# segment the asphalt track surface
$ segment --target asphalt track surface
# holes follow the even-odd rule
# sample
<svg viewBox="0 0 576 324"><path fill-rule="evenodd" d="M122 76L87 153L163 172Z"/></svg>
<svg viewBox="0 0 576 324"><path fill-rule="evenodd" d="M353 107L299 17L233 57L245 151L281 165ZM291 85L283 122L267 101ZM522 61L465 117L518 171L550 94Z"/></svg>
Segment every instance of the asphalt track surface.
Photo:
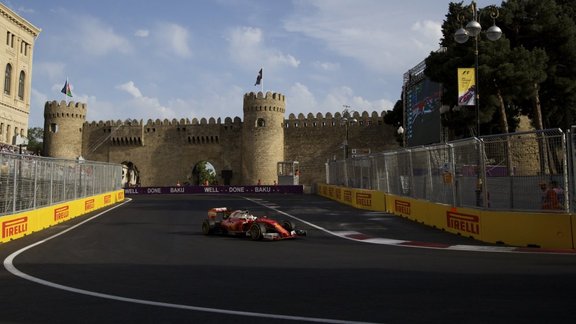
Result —
<svg viewBox="0 0 576 324"><path fill-rule="evenodd" d="M0 273L0 323L359 323L576 323L576 255L570 254L464 251L383 244L388 239L427 242L432 244L483 245L477 241L445 233L392 215L358 210L317 196L299 195L223 196L218 195L133 196L131 201L76 219L24 238L0 245L0 256L5 264ZM308 231L308 236L288 241L262 242L245 238L201 235L201 224L209 208L223 206L235 209L247 209L257 216L265 215L279 219L292 218L298 227ZM384 240L370 242L347 239L339 233L364 233Z"/></svg>

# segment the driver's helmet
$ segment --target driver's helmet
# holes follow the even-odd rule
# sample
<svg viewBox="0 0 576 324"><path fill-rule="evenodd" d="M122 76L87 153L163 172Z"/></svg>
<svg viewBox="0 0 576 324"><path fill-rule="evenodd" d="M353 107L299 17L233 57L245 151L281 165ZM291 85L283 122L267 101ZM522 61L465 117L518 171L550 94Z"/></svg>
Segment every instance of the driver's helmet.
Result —
<svg viewBox="0 0 576 324"><path fill-rule="evenodd" d="M231 216L231 217L236 218L248 220L253 219L255 219L256 218L252 215L246 210L238 210L234 212L233 212Z"/></svg>

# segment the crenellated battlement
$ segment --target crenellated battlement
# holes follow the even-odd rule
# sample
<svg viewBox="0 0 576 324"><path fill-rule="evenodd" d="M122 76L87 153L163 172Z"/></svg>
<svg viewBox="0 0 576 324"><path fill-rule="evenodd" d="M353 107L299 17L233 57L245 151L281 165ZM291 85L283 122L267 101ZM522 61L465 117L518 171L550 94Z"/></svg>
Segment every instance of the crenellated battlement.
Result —
<svg viewBox="0 0 576 324"><path fill-rule="evenodd" d="M261 92L256 93L252 92L248 93L244 95L244 102L243 109L246 118L246 113L255 112L259 113L262 112L268 113L268 112L284 114L286 105L285 96L279 93L271 92L269 91L264 94Z"/></svg>
<svg viewBox="0 0 576 324"><path fill-rule="evenodd" d="M230 117L226 117L222 123L222 118L212 118L194 118L191 120L187 118L183 118L179 120L175 119L170 120L166 119L162 120L158 119L154 120L148 119L144 125L143 120L129 119L124 121L120 120L112 121L114 120L86 122L85 127L93 129L104 127L119 127L123 126L130 127L136 126L155 127L167 127L165 126L180 127L194 125L225 125L236 124L240 125L242 121L240 117L234 117L234 120Z"/></svg>
<svg viewBox="0 0 576 324"><path fill-rule="evenodd" d="M336 112L333 116L329 111L325 116L321 113L317 113L315 117L311 112L306 116L301 113L297 116L292 113L289 116L285 121L285 128L319 127L340 127L346 125L345 118L350 121L350 125L365 127L376 125L383 125L383 119L386 113L383 111L380 115L375 110L371 113L364 111L362 113L355 111L348 117L343 116L340 112Z"/></svg>
<svg viewBox="0 0 576 324"><path fill-rule="evenodd" d="M63 100L59 102L55 101L47 102L45 103L44 114L44 118L76 118L85 119L87 110L86 104L72 101L67 102Z"/></svg>
<svg viewBox="0 0 576 324"><path fill-rule="evenodd" d="M244 102L248 101L267 100L271 100L285 102L285 96L280 93L278 93L269 91L264 94L263 92L256 92L258 93L252 92L246 93L244 96Z"/></svg>

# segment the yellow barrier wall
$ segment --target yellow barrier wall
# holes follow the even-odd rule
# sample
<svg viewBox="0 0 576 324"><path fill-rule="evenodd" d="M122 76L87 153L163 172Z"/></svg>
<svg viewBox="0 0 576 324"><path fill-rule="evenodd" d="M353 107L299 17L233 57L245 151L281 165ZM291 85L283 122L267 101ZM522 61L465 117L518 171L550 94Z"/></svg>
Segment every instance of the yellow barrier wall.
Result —
<svg viewBox="0 0 576 324"><path fill-rule="evenodd" d="M0 242L7 242L44 229L82 215L108 206L124 200L124 189L68 202L7 216L0 217L0 226L1 230L0 237Z"/></svg>
<svg viewBox="0 0 576 324"><path fill-rule="evenodd" d="M322 184L318 187L318 192L322 196L363 209L384 211L452 233L490 243L502 243L521 247L532 246L556 249L574 249L576 245L574 236L576 232L576 214L554 213L486 211L469 208L459 208L452 206L374 191L369 191L375 202L366 207L362 204L358 204L354 199L346 199L342 197L348 196L354 198L356 191L364 194L365 190L354 189ZM349 192L349 195L337 195L344 192Z"/></svg>
<svg viewBox="0 0 576 324"><path fill-rule="evenodd" d="M338 202L352 206L356 208L377 211L386 211L386 203L385 196L382 192L378 191L362 189L348 188L326 185L319 185L318 189L318 193L322 196L338 201Z"/></svg>

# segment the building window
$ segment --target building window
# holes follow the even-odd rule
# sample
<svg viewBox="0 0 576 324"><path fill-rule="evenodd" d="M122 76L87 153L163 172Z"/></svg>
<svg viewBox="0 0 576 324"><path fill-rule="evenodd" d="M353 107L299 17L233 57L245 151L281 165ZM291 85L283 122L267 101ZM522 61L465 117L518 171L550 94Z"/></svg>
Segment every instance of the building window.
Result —
<svg viewBox="0 0 576 324"><path fill-rule="evenodd" d="M13 34L9 31L7 31L6 44L7 46L14 47L14 43L15 35Z"/></svg>
<svg viewBox="0 0 576 324"><path fill-rule="evenodd" d="M21 44L21 50L20 48L21 54L23 54L25 56L29 55L28 54L28 52L29 44L24 41L22 41Z"/></svg>
<svg viewBox="0 0 576 324"><path fill-rule="evenodd" d="M24 100L24 95L25 75L24 71L21 71L19 79L18 94L18 96L20 100Z"/></svg>
<svg viewBox="0 0 576 324"><path fill-rule="evenodd" d="M54 123L51 123L50 126L50 132L55 133L57 133L58 129L58 124Z"/></svg>
<svg viewBox="0 0 576 324"><path fill-rule="evenodd" d="M12 66L9 64L6 65L5 73L4 92L6 94L10 94L10 88L11 78Z"/></svg>
<svg viewBox="0 0 576 324"><path fill-rule="evenodd" d="M262 118L258 118L256 124L257 127L265 127L265 120Z"/></svg>

